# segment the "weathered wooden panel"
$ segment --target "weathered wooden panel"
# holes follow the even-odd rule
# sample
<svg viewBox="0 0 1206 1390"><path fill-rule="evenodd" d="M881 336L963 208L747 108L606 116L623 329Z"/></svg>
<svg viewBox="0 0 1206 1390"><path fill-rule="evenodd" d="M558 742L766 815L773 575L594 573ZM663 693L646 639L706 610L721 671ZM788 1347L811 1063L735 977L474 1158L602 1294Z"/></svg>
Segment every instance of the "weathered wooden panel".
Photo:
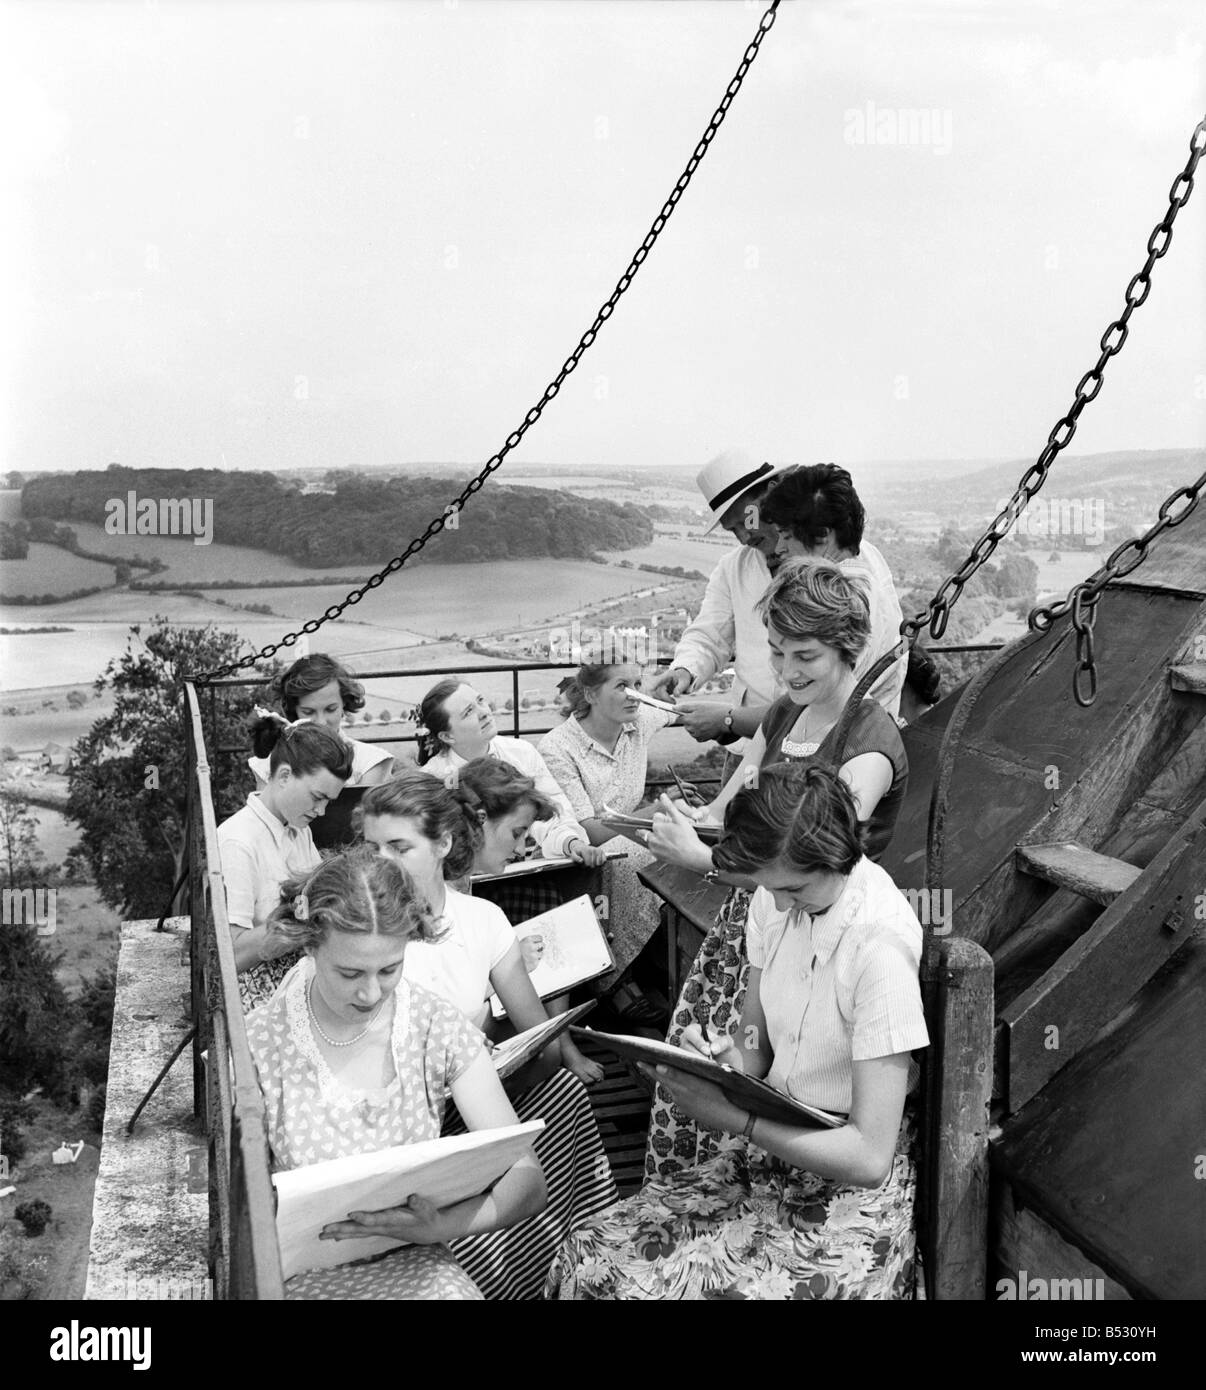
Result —
<svg viewBox="0 0 1206 1390"><path fill-rule="evenodd" d="M1009 1103L1012 1111L1020 1107L1090 1042L1100 1026L1107 1023L1181 944L1193 923L1194 907L1206 861L1206 805L1205 801L1129 889L1117 898L1046 974L1001 1013L1009 1032Z"/></svg>
<svg viewBox="0 0 1206 1390"><path fill-rule="evenodd" d="M1005 1122L1004 1133L990 1151L995 1180L1003 1176L1023 1193L1026 1203L1139 1298L1206 1299L1206 1195L1199 1175L1206 1145L1206 929L1200 927L1125 1011L1125 1019L1112 1025L1017 1116Z"/></svg>
<svg viewBox="0 0 1206 1390"><path fill-rule="evenodd" d="M1009 1183L993 1184L992 1219L994 1235L988 1296L991 1301L1007 1298L1024 1301L1050 1300L1053 1292L1059 1297L1100 1298L1104 1301L1130 1301L1131 1296L1125 1288L1033 1212L1017 1201Z"/></svg>
<svg viewBox="0 0 1206 1390"><path fill-rule="evenodd" d="M1019 846L1016 853L1018 866L1026 873L1078 894L1104 906L1108 905L1134 882L1142 870L1120 859L1101 854L1081 844L1066 841L1054 843L1030 843Z"/></svg>
<svg viewBox="0 0 1206 1390"><path fill-rule="evenodd" d="M988 1111L992 1078L993 991L991 958L977 944L957 938L937 939L923 969L931 1036L926 1065L924 1244L928 1297L939 1301L985 1298L988 1197Z"/></svg>
<svg viewBox="0 0 1206 1390"><path fill-rule="evenodd" d="M1170 682L1173 690L1200 695L1206 695L1206 661L1173 666L1170 670Z"/></svg>

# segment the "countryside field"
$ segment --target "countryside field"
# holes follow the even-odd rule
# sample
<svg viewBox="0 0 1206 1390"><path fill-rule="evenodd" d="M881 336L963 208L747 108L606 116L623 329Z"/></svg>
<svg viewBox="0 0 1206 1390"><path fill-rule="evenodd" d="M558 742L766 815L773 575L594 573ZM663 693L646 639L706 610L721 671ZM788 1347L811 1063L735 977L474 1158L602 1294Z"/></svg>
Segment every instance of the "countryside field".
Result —
<svg viewBox="0 0 1206 1390"><path fill-rule="evenodd" d="M85 588L113 585L114 571L110 565L78 556L59 547L35 542L30 543L26 559L0 559L0 594L16 596L27 595L37 596L47 593L59 595Z"/></svg>

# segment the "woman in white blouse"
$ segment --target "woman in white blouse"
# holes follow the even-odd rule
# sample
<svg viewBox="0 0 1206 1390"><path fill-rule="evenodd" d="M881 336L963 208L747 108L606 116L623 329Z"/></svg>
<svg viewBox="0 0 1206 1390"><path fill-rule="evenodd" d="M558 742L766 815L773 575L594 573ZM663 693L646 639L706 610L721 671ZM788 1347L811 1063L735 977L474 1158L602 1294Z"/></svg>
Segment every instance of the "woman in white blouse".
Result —
<svg viewBox="0 0 1206 1390"><path fill-rule="evenodd" d="M470 684L447 678L427 692L419 707L420 736L417 760L424 771L440 778L449 787L455 787L460 769L478 758L493 757L509 764L533 780L537 791L555 807L555 818L532 825L532 834L545 858L568 857L593 868L605 862L605 852L596 848L575 816L571 804L536 747L522 739L499 735L490 702Z"/></svg>
<svg viewBox="0 0 1206 1390"><path fill-rule="evenodd" d="M280 706L288 722L307 721L326 727L346 744L352 753L352 773L347 785L353 787L377 785L388 781L393 771L393 756L382 747L350 738L343 730L344 715L362 710L365 703L364 687L343 665L324 654L316 653L299 659L269 682L268 693ZM269 772L266 748L255 746L255 756L247 761L257 780L257 789L262 790Z"/></svg>
<svg viewBox="0 0 1206 1390"><path fill-rule="evenodd" d="M692 1168L648 1181L641 1192L571 1234L550 1277L564 1299L636 1299L710 1296L761 1299L891 1299L912 1297L914 1179L911 1118L906 1111L913 1051L928 1044L918 978L923 933L916 917L885 871L862 854L863 833L852 794L830 769L779 765L764 770L757 788L742 792L729 807L716 860L722 871L747 875L758 884L747 923L751 969L744 1010L723 1036L708 1038L692 1025L681 1045L767 1082L784 1095L842 1117L837 1128L815 1128L758 1118L729 1100L717 1085L665 1066L650 1072L696 1122L730 1137L718 1155Z"/></svg>

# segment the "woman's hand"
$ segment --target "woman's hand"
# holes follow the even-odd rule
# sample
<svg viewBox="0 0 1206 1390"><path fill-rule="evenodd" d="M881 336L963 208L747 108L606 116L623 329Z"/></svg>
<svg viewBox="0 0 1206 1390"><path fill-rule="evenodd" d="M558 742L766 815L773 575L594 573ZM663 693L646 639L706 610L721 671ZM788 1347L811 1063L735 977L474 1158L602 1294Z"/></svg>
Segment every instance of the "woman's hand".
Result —
<svg viewBox="0 0 1206 1390"><path fill-rule="evenodd" d="M346 1221L333 1223L323 1228L319 1238L323 1240L340 1240L379 1237L423 1245L443 1244L449 1238L443 1212L431 1200L413 1193L404 1205L373 1212L350 1212Z"/></svg>
<svg viewBox="0 0 1206 1390"><path fill-rule="evenodd" d="M607 855L605 849L600 846L595 846L578 839L574 839L567 848L568 857L589 867L598 867L606 861Z"/></svg>
<svg viewBox="0 0 1206 1390"><path fill-rule="evenodd" d="M736 1045L731 1037L727 1035L709 1040L705 1038L701 1029L697 1024L692 1023L685 1028L679 1045L686 1050L693 1051L719 1064L728 1066L735 1071L744 1071L744 1059L740 1049Z"/></svg>
<svg viewBox="0 0 1206 1390"><path fill-rule="evenodd" d="M678 1107L705 1128L719 1132L741 1134L747 1119L747 1113L727 1099L720 1087L686 1072L663 1065L652 1068L641 1062L639 1068L652 1079L660 1083Z"/></svg>
<svg viewBox="0 0 1206 1390"><path fill-rule="evenodd" d="M653 829L646 834L645 844L659 859L706 874L712 867L711 850L702 842L694 830L692 822L676 804L663 795L655 802L657 809L653 817Z"/></svg>
<svg viewBox="0 0 1206 1390"><path fill-rule="evenodd" d="M530 974L539 963L543 956L545 949L544 937L541 933L535 932L530 935L520 938L519 943L524 969Z"/></svg>

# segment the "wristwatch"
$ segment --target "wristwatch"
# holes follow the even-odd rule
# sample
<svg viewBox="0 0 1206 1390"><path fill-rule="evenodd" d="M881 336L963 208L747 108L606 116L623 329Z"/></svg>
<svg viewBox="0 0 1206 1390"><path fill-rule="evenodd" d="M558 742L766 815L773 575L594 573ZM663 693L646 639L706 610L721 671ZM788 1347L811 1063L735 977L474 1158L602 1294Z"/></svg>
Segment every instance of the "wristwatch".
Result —
<svg viewBox="0 0 1206 1390"><path fill-rule="evenodd" d="M739 736L734 727L734 712L731 707L724 715L723 722L724 732L716 737L716 741L722 744L732 744Z"/></svg>

